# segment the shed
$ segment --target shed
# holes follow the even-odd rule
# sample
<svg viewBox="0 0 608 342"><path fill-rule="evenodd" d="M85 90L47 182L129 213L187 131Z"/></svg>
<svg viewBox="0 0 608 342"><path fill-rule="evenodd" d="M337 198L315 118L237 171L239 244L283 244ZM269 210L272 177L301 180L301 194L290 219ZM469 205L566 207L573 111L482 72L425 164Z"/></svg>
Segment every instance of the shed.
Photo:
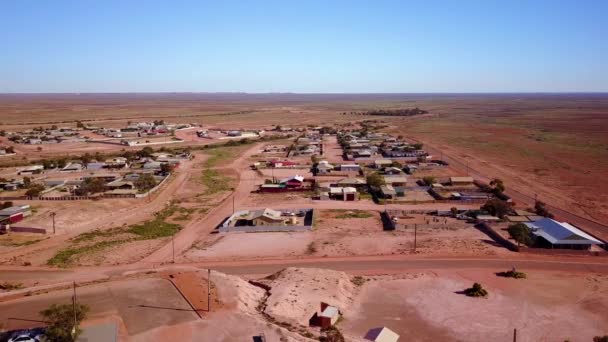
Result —
<svg viewBox="0 0 608 342"><path fill-rule="evenodd" d="M553 248L587 249L592 245L600 245L604 243L576 227L566 222L561 222L548 218L544 218L534 222L524 223L530 230L533 235L544 240Z"/></svg>
<svg viewBox="0 0 608 342"><path fill-rule="evenodd" d="M397 342L400 336L391 330L385 327L381 327L377 328L371 329L366 333L365 339L370 341L377 342Z"/></svg>
<svg viewBox="0 0 608 342"><path fill-rule="evenodd" d="M321 302L320 307L321 308L320 312L315 312L309 320L309 326L318 326L323 329L328 328L335 324L340 317L340 313L338 308L323 302Z"/></svg>
<svg viewBox="0 0 608 342"><path fill-rule="evenodd" d="M388 159L378 159L374 161L374 165L376 168L380 168L392 165L393 163L393 161Z"/></svg>
<svg viewBox="0 0 608 342"><path fill-rule="evenodd" d="M474 183L474 179L471 177L450 177L450 184L453 185L471 185Z"/></svg>

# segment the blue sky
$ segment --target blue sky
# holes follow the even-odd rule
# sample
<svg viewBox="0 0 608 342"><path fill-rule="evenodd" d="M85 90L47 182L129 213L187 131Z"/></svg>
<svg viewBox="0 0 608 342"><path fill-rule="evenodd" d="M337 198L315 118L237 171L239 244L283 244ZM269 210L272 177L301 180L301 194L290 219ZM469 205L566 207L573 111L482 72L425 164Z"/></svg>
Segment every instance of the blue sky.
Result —
<svg viewBox="0 0 608 342"><path fill-rule="evenodd" d="M608 91L608 1L511 0L459 1L329 1L123 1L0 0L0 92L300 92L529 92Z"/></svg>

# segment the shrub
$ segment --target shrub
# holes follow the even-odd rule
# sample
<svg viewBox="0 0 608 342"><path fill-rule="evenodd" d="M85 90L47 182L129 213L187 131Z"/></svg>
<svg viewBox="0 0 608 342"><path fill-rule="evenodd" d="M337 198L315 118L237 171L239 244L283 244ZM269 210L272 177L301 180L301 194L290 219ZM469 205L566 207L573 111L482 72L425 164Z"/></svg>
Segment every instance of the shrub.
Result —
<svg viewBox="0 0 608 342"><path fill-rule="evenodd" d="M511 212L511 206L507 202L497 199L490 199L480 208L494 216L496 216L501 218Z"/></svg>
<svg viewBox="0 0 608 342"><path fill-rule="evenodd" d="M503 272L500 272L496 273L497 276L510 278L519 279L526 279L527 277L526 273L522 272L519 272L514 269L511 270Z"/></svg>
<svg viewBox="0 0 608 342"><path fill-rule="evenodd" d="M362 286L366 281L366 279L364 277L360 276L356 276L351 279L351 281L352 283L357 286Z"/></svg>
<svg viewBox="0 0 608 342"><path fill-rule="evenodd" d="M435 177L431 176L426 176L422 179L425 184L430 186L431 185L435 183Z"/></svg>
<svg viewBox="0 0 608 342"><path fill-rule="evenodd" d="M482 285L478 283L474 283L472 287L470 288L465 289L464 293L468 296L471 297L486 297L488 294L487 290L483 289Z"/></svg>
<svg viewBox="0 0 608 342"><path fill-rule="evenodd" d="M90 309L87 305L80 304L76 304L74 313L74 307L70 304L64 304L60 305L54 304L39 313L49 324L45 333L45 340L57 342L69 342L76 341L82 331L77 328L72 334L74 327L74 320L76 320L76 325L78 326L80 322L86 318L86 316Z"/></svg>
<svg viewBox="0 0 608 342"><path fill-rule="evenodd" d="M331 327L322 330L323 335L319 337L319 341L324 342L345 342L345 339L339 329L334 326L329 326Z"/></svg>

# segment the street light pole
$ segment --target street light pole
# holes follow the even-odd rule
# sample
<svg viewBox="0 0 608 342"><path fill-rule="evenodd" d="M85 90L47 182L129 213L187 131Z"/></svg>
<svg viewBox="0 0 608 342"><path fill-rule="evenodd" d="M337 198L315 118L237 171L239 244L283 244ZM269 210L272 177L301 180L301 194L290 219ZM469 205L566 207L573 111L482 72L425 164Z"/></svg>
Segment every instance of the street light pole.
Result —
<svg viewBox="0 0 608 342"><path fill-rule="evenodd" d="M56 233L55 220L56 212L51 212L50 216L52 217L53 232L54 236Z"/></svg>
<svg viewBox="0 0 608 342"><path fill-rule="evenodd" d="M210 313L211 292L210 294L211 288L210 286L211 282L211 271L212 270L208 269L208 279L207 281L208 285L207 289L208 291L207 295L208 294L208 313L209 311Z"/></svg>
<svg viewBox="0 0 608 342"><path fill-rule="evenodd" d="M172 236L172 263L175 263L175 252L174 239L175 233L173 233Z"/></svg>
<svg viewBox="0 0 608 342"><path fill-rule="evenodd" d="M72 332L72 336L75 337L77 332L77 322L76 303L76 284L74 280L73 285L73 307L74 323Z"/></svg>

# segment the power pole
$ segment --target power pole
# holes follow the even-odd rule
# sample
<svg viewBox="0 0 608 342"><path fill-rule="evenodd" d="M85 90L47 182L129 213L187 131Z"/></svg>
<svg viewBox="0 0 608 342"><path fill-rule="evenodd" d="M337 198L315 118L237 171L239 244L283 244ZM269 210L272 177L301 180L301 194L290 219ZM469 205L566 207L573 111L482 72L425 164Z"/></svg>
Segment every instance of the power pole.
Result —
<svg viewBox="0 0 608 342"><path fill-rule="evenodd" d="M210 312L211 294L211 285L210 287L211 281L211 271L212 270L208 269L208 278L207 282L208 284L207 288L208 292L208 306L207 311Z"/></svg>
<svg viewBox="0 0 608 342"><path fill-rule="evenodd" d="M517 340L517 329L514 329L513 338L513 342L516 342Z"/></svg>
<svg viewBox="0 0 608 342"><path fill-rule="evenodd" d="M233 193L232 198L233 209L232 213L234 216L235 210L235 193Z"/></svg>
<svg viewBox="0 0 608 342"><path fill-rule="evenodd" d="M174 241L175 231L172 235L172 263L175 263L175 250Z"/></svg>
<svg viewBox="0 0 608 342"><path fill-rule="evenodd" d="M414 233L414 252L416 252L417 244L417 224L414 224L414 229L415 227L414 231L415 235Z"/></svg>
<svg viewBox="0 0 608 342"><path fill-rule="evenodd" d="M78 327L77 326L77 321L76 302L76 284L74 280L73 285L73 298L72 296L73 302L73 316L74 314L73 320L74 318L72 333L72 337L75 337L77 332Z"/></svg>
<svg viewBox="0 0 608 342"><path fill-rule="evenodd" d="M51 212L50 216L52 217L53 232L54 236L56 233L55 220L56 212Z"/></svg>

